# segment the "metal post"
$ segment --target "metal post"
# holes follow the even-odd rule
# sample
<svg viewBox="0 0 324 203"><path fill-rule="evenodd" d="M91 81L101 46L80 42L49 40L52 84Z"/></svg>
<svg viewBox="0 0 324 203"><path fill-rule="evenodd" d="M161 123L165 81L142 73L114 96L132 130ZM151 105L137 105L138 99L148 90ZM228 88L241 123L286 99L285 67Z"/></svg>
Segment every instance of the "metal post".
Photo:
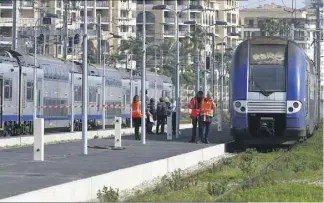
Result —
<svg viewBox="0 0 324 203"><path fill-rule="evenodd" d="M206 62L207 52L206 48L207 40L206 41L207 33L207 29L206 27L204 34L204 42L205 46L204 51L204 64L203 79L203 90L204 94L208 93L206 92L207 88L207 71L206 66L207 66Z"/></svg>
<svg viewBox="0 0 324 203"><path fill-rule="evenodd" d="M71 127L70 132L73 132L74 130L74 57L75 53L74 42L73 40L72 47L73 54L72 57L72 65L71 82Z"/></svg>
<svg viewBox="0 0 324 203"><path fill-rule="evenodd" d="M15 0L13 2L13 11L12 16L13 14L13 20L12 35L12 50L16 51L17 45L17 28L16 30L17 24L17 1Z"/></svg>
<svg viewBox="0 0 324 203"><path fill-rule="evenodd" d="M141 87L141 94L142 92L141 98L142 96L141 102L142 100L141 107L142 116L141 121L141 130L142 140L142 144L146 144L146 130L145 119L146 101L146 96L145 92L146 78L145 80L146 72L146 16L145 1L143 1L143 53L142 68Z"/></svg>
<svg viewBox="0 0 324 203"><path fill-rule="evenodd" d="M224 60L223 62L224 54L224 47L223 42L226 37L227 36L225 36L222 41L221 50L221 69L220 73L221 77L221 84L220 101L220 116L219 122L218 124L219 126L218 130L221 131L222 131L223 117L223 113L224 103L223 99L224 87Z"/></svg>
<svg viewBox="0 0 324 203"><path fill-rule="evenodd" d="M178 21L179 23L179 17L180 13L176 11L176 23L175 21L176 29L176 44L177 48L176 68L176 90L175 94L176 100L176 138L179 138L180 116L180 95L180 81L179 72L180 58L180 54L179 35L179 26Z"/></svg>
<svg viewBox="0 0 324 203"><path fill-rule="evenodd" d="M88 88L87 81L88 83L87 63L87 36L87 0L85 0L84 3L84 27L83 46L83 65L82 84L83 93L82 96L82 136L83 150L83 154L87 156L88 151L87 150L87 139L88 123L88 119L87 121L88 115L87 111L88 105Z"/></svg>
<svg viewBox="0 0 324 203"><path fill-rule="evenodd" d="M107 50L107 43L105 43L105 50L103 56L103 68L102 85L102 130L105 130L105 122L106 124L105 120L106 118L105 111L106 106L105 91L105 74L106 64L105 60L106 62L106 57L105 57ZM100 57L100 61L101 63L101 59ZM109 47L108 48L109 50ZM101 52L100 53L101 55Z"/></svg>
<svg viewBox="0 0 324 203"><path fill-rule="evenodd" d="M131 63L130 78L130 102L129 104L131 105L132 104L133 94L133 68L132 64L133 66L132 61L132 51L131 49L130 61L131 59ZM134 127L133 126L132 113L132 107L130 106L130 128Z"/></svg>
<svg viewBox="0 0 324 203"><path fill-rule="evenodd" d="M154 54L154 61L155 75L155 88L154 86L155 90L154 91L155 101L157 101L157 69L156 65L157 67L156 58L156 49L155 47Z"/></svg>
<svg viewBox="0 0 324 203"><path fill-rule="evenodd" d="M67 47L68 39L68 3L67 1L63 1L65 2L64 7L64 14L63 18L64 28L64 38L63 42L64 40L63 49L63 57L66 61L67 57L67 53L68 45ZM85 14L87 13L85 10Z"/></svg>
<svg viewBox="0 0 324 203"><path fill-rule="evenodd" d="M211 62L212 60L211 66L212 64L212 94L215 99L215 63L214 65L215 61L215 36L213 33L212 40L212 58ZM214 110L213 112L215 112Z"/></svg>
<svg viewBox="0 0 324 203"><path fill-rule="evenodd" d="M98 28L97 33L97 43L98 49L97 53L98 51L97 58L97 64L100 64L101 66L101 14L98 14L97 17Z"/></svg>
<svg viewBox="0 0 324 203"><path fill-rule="evenodd" d="M199 68L198 64L199 66L198 61L198 53L196 50L196 53L194 57L194 62L195 78L195 94L197 94L199 90L200 83L199 78Z"/></svg>
<svg viewBox="0 0 324 203"><path fill-rule="evenodd" d="M321 116L321 112L320 114L321 109L320 106L322 105L321 102L321 63L321 35L320 20L321 22L320 15L320 4L321 4L319 0L317 0L316 5L316 41L314 44L316 48L316 58L314 58L314 60L318 70L317 69L318 75L318 105L319 109L317 109L318 117L319 119Z"/></svg>
<svg viewBox="0 0 324 203"><path fill-rule="evenodd" d="M33 102L34 106L33 113L33 118L36 119L37 117L37 39L36 28L37 24L40 19L40 18L35 22L34 31L34 61L33 78L33 96L34 101Z"/></svg>

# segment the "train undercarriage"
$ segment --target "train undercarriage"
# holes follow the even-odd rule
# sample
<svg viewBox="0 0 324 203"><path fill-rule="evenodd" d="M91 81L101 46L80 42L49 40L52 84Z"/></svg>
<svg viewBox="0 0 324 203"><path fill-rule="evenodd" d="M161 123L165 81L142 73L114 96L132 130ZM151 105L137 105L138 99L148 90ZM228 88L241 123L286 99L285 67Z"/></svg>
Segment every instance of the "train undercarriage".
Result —
<svg viewBox="0 0 324 203"><path fill-rule="evenodd" d="M32 135L33 133L33 121L25 121L18 123L20 122L14 121L7 121L3 122L3 128L0 132L0 136L6 137L7 136L15 136L28 135ZM64 132L71 132L71 124L69 121L68 126L64 127L45 128L45 133ZM98 124L98 121L95 119L89 119L88 122L88 130L95 130L102 129L102 125ZM74 132L82 131L82 120L80 119L76 119L73 126L74 128ZM130 125L129 119L125 119L122 124L122 127L125 128L129 127ZM106 128L113 128L113 125L105 124Z"/></svg>

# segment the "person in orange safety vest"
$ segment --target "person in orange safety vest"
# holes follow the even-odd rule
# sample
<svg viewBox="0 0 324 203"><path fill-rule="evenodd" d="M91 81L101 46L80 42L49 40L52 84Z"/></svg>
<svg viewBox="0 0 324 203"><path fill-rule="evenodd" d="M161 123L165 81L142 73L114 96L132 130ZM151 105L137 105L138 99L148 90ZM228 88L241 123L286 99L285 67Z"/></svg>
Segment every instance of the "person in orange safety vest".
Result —
<svg viewBox="0 0 324 203"><path fill-rule="evenodd" d="M209 128L213 118L213 111L216 107L216 105L212 100L210 93L208 93L201 103L200 107L199 118L199 136L201 140L202 141L207 144L209 143L208 138ZM203 139L204 136L204 141Z"/></svg>
<svg viewBox="0 0 324 203"><path fill-rule="evenodd" d="M139 133L139 129L141 125L141 119L142 115L141 108L141 102L139 100L139 96L137 95L135 95L133 99L132 106L132 117L135 130L135 140L140 140Z"/></svg>
<svg viewBox="0 0 324 203"><path fill-rule="evenodd" d="M190 142L194 143L195 142L196 142L197 127L198 123L199 125L198 118L200 107L201 102L203 99L203 92L201 91L199 91L196 96L191 99L188 105L188 108L191 109L191 113L190 115L192 122L193 127L192 128L192 136Z"/></svg>

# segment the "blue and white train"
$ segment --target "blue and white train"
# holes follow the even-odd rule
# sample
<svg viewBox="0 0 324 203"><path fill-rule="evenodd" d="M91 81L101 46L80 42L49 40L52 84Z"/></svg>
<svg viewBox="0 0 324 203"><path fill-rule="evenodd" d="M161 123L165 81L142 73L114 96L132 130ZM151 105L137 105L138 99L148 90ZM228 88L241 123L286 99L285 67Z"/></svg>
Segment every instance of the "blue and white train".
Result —
<svg viewBox="0 0 324 203"><path fill-rule="evenodd" d="M266 142L275 143L282 143L288 141L294 141L303 139L312 134L319 124L319 120L317 112L319 111L318 94L318 86L317 71L313 62L295 42L275 37L257 37L243 41L237 48L234 53L232 60L230 92L231 134L234 138L237 144L241 144L246 147L249 144L257 144Z"/></svg>
<svg viewBox="0 0 324 203"><path fill-rule="evenodd" d="M78 62L67 62L59 59L40 56L37 56L37 112L37 117L43 117L45 121L45 130L67 130L71 128L71 124L73 121L75 131L81 130L82 122L82 114L81 110L82 100L82 64ZM3 135L13 135L28 134L32 133L33 110L34 108L33 83L34 55L21 55L20 53L10 50L0 50L0 128ZM109 125L115 116L121 116L126 126L130 117L130 104L131 98L130 72L105 68L105 82L103 82L103 68L98 65L88 65L88 99L89 103L88 114L88 119L89 129L94 129L102 125L103 111L103 83L105 84L105 99L104 104L109 106L105 109L106 125ZM164 96L172 97L172 90L173 86L171 80L165 76L157 75L156 79L154 73L147 73L146 91L148 97L152 98ZM136 75L132 77L133 85L133 95L140 94L141 90L140 77ZM156 94L155 96L155 80L156 80Z"/></svg>

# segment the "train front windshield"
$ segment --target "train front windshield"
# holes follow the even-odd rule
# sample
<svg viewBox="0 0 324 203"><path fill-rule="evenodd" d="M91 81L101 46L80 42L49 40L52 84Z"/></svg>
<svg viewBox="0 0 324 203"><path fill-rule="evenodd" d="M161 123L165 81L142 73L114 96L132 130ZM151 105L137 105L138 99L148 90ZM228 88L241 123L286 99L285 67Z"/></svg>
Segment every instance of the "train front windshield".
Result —
<svg viewBox="0 0 324 203"><path fill-rule="evenodd" d="M254 44L250 44L249 71L249 92L262 92L265 94L272 92L286 92L286 67L285 63L286 49L287 45L282 45Z"/></svg>

